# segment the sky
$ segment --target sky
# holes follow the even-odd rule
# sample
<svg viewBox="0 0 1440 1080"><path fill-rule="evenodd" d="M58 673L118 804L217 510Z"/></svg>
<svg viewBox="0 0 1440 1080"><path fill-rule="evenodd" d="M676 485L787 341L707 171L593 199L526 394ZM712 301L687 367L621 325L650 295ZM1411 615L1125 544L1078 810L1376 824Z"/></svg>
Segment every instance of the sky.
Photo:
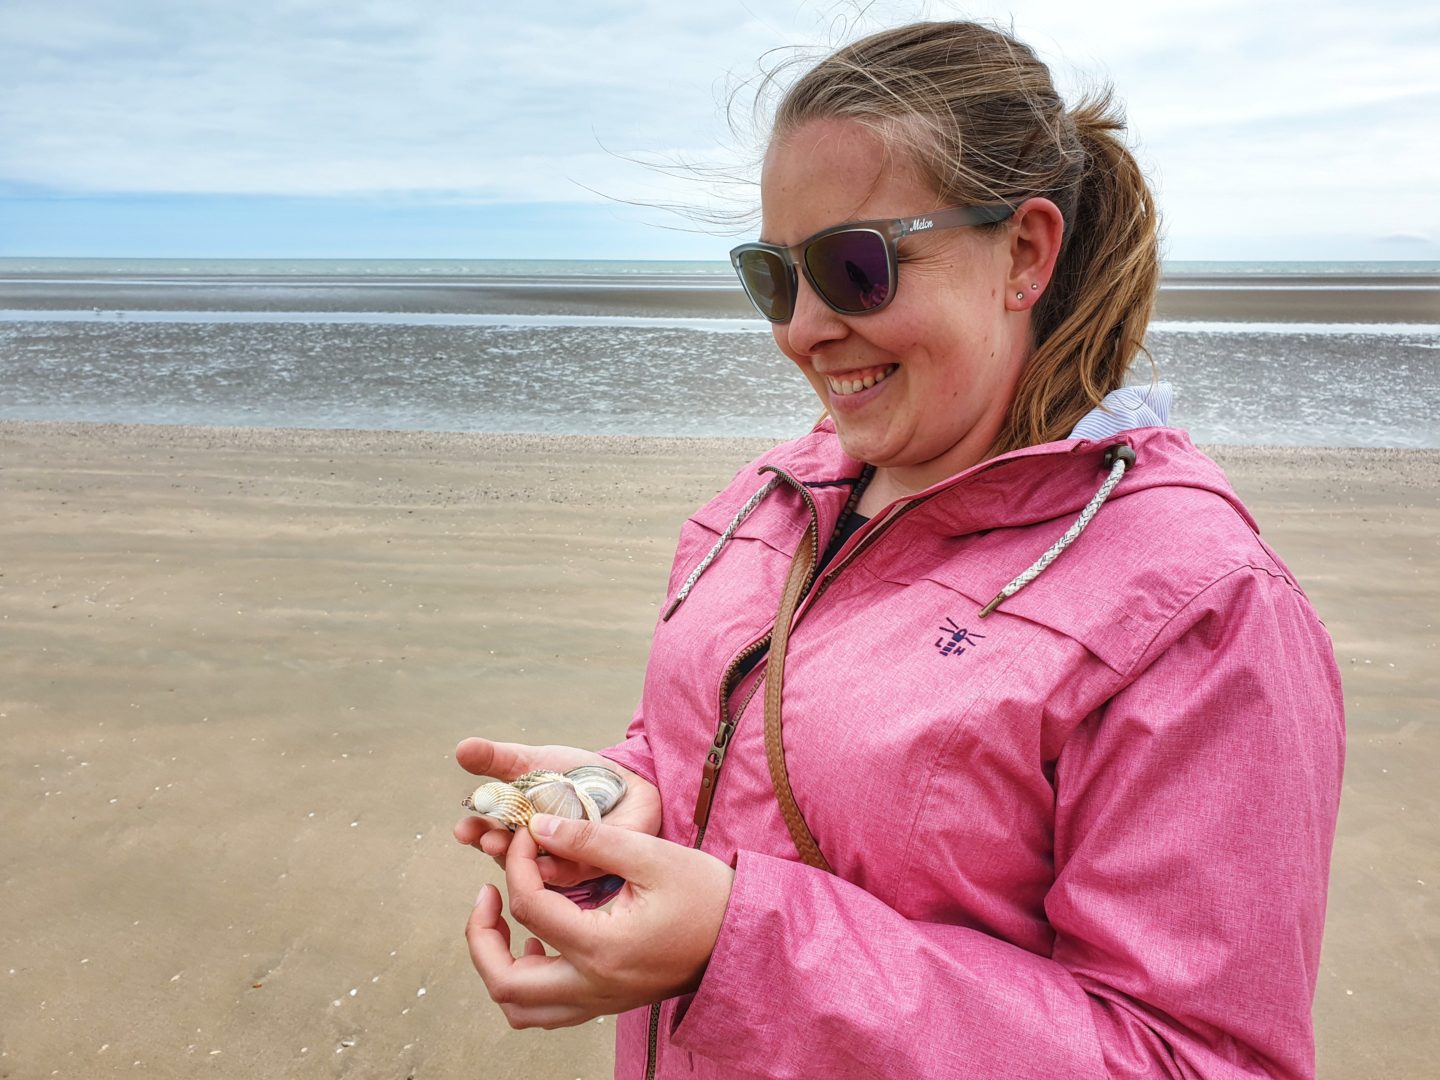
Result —
<svg viewBox="0 0 1440 1080"><path fill-rule="evenodd" d="M509 4L471 0L0 0L0 257L720 259L746 230L718 230L666 206L754 207L757 142L732 133L725 104L774 59L822 52L872 30L928 17L997 20L1041 53L1067 98L1107 80L1126 104L1132 145L1158 193L1168 259L1440 259L1440 6L1432 0L1345 3L1340 0L1044 0L964 4L934 0L582 0Z"/></svg>

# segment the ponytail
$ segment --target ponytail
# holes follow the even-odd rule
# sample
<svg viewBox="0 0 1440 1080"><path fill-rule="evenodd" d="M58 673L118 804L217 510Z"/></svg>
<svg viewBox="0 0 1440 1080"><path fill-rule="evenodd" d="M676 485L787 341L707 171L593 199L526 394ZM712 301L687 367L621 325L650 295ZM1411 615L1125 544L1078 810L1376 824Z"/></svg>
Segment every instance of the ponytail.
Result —
<svg viewBox="0 0 1440 1080"><path fill-rule="evenodd" d="M1120 138L1126 126L1108 91L1079 105L1067 115L1084 159L1069 207L1062 207L1066 223L1065 237L1052 279L1034 312L1035 349L1021 375L1009 416L995 449L997 453L1066 437L1076 423L1111 391L1123 385L1134 358L1144 350L1144 339L1160 277L1157 213L1152 194L1139 166Z"/></svg>

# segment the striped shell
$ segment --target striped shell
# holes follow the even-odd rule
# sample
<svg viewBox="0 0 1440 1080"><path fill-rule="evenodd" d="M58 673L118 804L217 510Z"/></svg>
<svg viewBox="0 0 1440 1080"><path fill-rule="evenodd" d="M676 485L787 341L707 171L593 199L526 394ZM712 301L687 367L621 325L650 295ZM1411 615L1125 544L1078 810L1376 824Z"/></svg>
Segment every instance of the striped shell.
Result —
<svg viewBox="0 0 1440 1080"><path fill-rule="evenodd" d="M544 813L574 819L599 820L619 802L626 789L623 779L610 769L598 766L583 766L563 774L542 770L525 774L509 782L492 782L480 786L462 801L462 805L490 821L496 827L503 827L512 831L527 824L534 813Z"/></svg>
<svg viewBox="0 0 1440 1080"><path fill-rule="evenodd" d="M501 782L492 782L480 786L462 800L462 805L484 818L495 827L503 827L512 831L527 824L533 814L533 808L526 796L508 784Z"/></svg>

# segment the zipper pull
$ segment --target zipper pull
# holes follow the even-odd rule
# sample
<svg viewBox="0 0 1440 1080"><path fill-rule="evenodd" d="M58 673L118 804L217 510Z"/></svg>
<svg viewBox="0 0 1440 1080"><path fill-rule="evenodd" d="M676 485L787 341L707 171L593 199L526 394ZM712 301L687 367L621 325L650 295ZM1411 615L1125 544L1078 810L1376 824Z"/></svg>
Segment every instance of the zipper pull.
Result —
<svg viewBox="0 0 1440 1080"><path fill-rule="evenodd" d="M698 829L703 832L709 817L729 739L733 731L733 725L726 720L721 722L706 758L702 773L693 820Z"/></svg>

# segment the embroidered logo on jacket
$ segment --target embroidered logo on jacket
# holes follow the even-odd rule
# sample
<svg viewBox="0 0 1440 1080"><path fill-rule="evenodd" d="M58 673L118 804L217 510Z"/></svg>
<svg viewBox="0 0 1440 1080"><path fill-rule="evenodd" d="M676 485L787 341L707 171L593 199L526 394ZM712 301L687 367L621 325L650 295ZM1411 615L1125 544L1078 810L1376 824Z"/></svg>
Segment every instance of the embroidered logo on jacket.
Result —
<svg viewBox="0 0 1440 1080"><path fill-rule="evenodd" d="M947 625L938 628L943 635L934 642L941 656L963 655L966 651L966 645L974 649L978 640L982 640L987 635L979 635L957 625L951 618L947 617L945 621Z"/></svg>

